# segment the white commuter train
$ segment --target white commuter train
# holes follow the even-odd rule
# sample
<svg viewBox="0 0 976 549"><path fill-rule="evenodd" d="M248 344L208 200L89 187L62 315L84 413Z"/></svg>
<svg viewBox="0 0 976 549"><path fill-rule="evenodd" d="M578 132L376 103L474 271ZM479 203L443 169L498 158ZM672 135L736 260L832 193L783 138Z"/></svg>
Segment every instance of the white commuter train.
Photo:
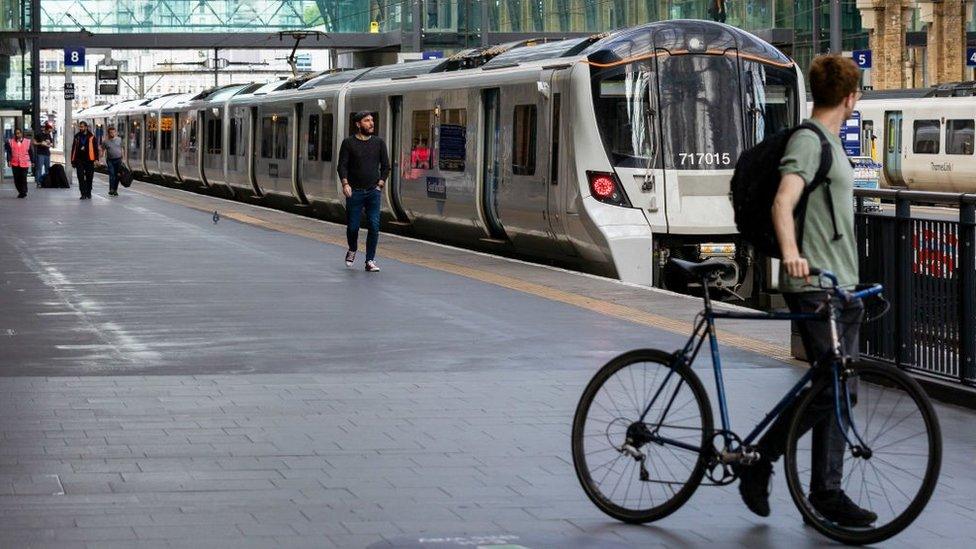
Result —
<svg viewBox="0 0 976 549"><path fill-rule="evenodd" d="M902 187L914 190L976 193L976 97L972 97L973 83L955 83L933 88L884 92L867 92L856 108L861 112L862 142L868 151L873 139L874 158L882 164L882 186Z"/></svg>
<svg viewBox="0 0 976 549"><path fill-rule="evenodd" d="M352 131L350 116L359 110L375 113L377 132L390 147L394 170L383 201L383 222L415 235L481 249L498 250L646 285L678 285L663 268L669 255L690 259L722 256L740 267L733 284L746 280L752 254L737 242L728 186L738 154L770 133L799 122L806 105L802 73L791 60L767 43L739 29L714 22L674 20L620 30L597 36L538 44L530 41L465 51L450 58L328 73L262 85L229 85L197 95L174 95L86 109L75 116L94 122L98 132L111 123L119 128L132 170L193 186L230 187L237 195L276 196L309 206L328 219L344 220L344 202L335 168L340 141Z"/></svg>

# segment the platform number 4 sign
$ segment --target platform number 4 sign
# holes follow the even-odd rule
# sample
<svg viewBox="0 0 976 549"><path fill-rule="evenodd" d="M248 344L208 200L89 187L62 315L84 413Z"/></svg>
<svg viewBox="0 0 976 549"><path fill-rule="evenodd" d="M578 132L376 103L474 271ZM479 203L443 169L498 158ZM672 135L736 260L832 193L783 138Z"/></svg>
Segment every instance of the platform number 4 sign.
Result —
<svg viewBox="0 0 976 549"><path fill-rule="evenodd" d="M972 47L968 47L966 51L966 65L969 67L976 67L976 48Z"/></svg>
<svg viewBox="0 0 976 549"><path fill-rule="evenodd" d="M85 67L85 48L82 47L64 48L64 65L72 67Z"/></svg>

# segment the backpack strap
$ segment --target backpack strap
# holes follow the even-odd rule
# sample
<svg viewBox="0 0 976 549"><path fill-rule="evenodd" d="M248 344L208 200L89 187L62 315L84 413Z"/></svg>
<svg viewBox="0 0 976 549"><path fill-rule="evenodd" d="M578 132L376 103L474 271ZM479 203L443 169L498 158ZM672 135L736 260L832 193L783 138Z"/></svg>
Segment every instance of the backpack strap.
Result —
<svg viewBox="0 0 976 549"><path fill-rule="evenodd" d="M831 146L826 136L818 126L809 122L805 122L796 127L796 130L805 129L811 130L819 138L821 145L821 156L819 166L811 183L805 188L799 206L803 205L798 220L798 236L797 240L798 246L802 252L803 231L806 209L806 203L810 194L819 186L823 186L826 194L826 201L831 218L833 233L832 241L840 240L843 236L839 232L830 185L831 181L827 175L832 166L833 155Z"/></svg>

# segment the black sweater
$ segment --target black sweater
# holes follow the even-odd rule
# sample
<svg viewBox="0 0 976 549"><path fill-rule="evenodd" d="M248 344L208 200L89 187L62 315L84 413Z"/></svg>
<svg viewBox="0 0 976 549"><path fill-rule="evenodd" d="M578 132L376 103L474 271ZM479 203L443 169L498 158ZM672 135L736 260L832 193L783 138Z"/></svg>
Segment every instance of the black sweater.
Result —
<svg viewBox="0 0 976 549"><path fill-rule="evenodd" d="M387 150L385 144L381 138L374 136L367 140L362 140L353 135L343 140L340 148L337 169L340 179L347 179L351 187L355 189L369 189L377 185L380 179L386 181L389 176L391 167Z"/></svg>

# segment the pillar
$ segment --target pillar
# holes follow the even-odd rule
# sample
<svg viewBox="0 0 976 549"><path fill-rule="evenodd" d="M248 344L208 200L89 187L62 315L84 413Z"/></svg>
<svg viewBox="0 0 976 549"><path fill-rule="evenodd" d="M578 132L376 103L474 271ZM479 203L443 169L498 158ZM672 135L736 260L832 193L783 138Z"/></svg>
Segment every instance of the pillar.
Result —
<svg viewBox="0 0 976 549"><path fill-rule="evenodd" d="M972 12L970 2L966 0L919 0L921 20L925 25L927 34L926 43L926 53L929 78L929 85L960 81L965 79L966 26Z"/></svg>
<svg viewBox="0 0 976 549"><path fill-rule="evenodd" d="M913 79L913 69L905 44L905 33L910 27L915 2L911 0L857 0L857 5L862 17L862 27L869 32L869 46L873 53L872 85L876 89L895 89L911 86Z"/></svg>

